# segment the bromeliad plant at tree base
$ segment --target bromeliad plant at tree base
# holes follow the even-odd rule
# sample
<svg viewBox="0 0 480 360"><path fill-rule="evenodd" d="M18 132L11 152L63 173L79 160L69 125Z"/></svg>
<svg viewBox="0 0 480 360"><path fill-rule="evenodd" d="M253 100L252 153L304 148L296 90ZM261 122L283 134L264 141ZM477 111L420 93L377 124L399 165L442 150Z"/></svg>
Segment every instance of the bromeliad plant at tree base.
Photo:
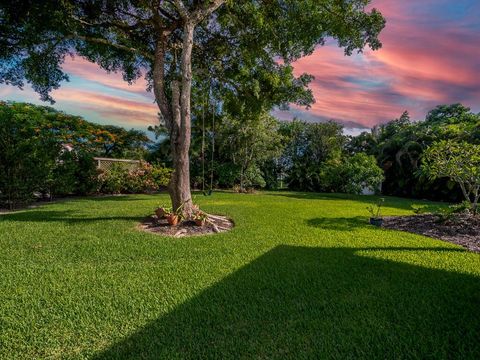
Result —
<svg viewBox="0 0 480 360"><path fill-rule="evenodd" d="M169 225L176 226L181 221L185 219L192 220L198 226L204 226L208 219L208 214L201 210L197 204L193 204L192 211L190 215L186 215L183 211L183 206L174 211L172 207L164 205L159 206L155 211L155 214L159 220L162 219L166 219Z"/></svg>
<svg viewBox="0 0 480 360"><path fill-rule="evenodd" d="M166 205L160 205L155 211L155 213L158 219L163 219L167 213L171 212L171 207L170 207Z"/></svg>
<svg viewBox="0 0 480 360"><path fill-rule="evenodd" d="M164 217L167 221L169 225L173 226L177 226L179 222L181 222L184 218L184 214L182 210L182 206L181 205L178 209L174 210L170 207L171 208L165 208L164 211Z"/></svg>
<svg viewBox="0 0 480 360"><path fill-rule="evenodd" d="M203 227L206 223L208 219L208 214L205 213L205 212L198 210L193 213L192 218L195 223L197 226L201 226Z"/></svg>

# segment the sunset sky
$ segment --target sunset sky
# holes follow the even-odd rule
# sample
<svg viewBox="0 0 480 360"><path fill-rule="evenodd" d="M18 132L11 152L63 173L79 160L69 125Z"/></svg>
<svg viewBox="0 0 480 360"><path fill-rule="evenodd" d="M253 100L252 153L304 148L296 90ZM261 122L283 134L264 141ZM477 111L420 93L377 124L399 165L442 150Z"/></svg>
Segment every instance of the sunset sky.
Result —
<svg viewBox="0 0 480 360"><path fill-rule="evenodd" d="M277 116L283 119L295 117L309 121L323 121L331 119L344 124L347 132L354 133L399 116L404 110L408 110L414 119L423 119L427 111L439 104L460 102L470 107L476 112L480 112L480 0L374 0L372 6L378 8L387 19L387 25L381 36L384 48L375 52L367 50L362 54L345 57L342 50L332 42L316 50L314 54L298 61L295 65L296 74L306 72L316 76L311 86L317 101L309 111L294 107L287 113L275 112ZM139 81L131 86L127 85L118 74L107 74L95 65L78 58L66 60L64 68L70 76L70 81L52 94L56 101L55 107L70 113L84 116L88 120L104 124L113 124L142 129L155 124L158 111L151 94L146 92L144 81ZM23 91L7 86L0 86L0 99L41 103L28 86Z"/></svg>

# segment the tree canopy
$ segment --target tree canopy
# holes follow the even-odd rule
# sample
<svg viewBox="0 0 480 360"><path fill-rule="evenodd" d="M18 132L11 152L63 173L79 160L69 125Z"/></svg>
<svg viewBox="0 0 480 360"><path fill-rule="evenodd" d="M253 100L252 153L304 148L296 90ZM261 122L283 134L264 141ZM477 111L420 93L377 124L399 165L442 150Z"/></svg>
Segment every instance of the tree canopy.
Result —
<svg viewBox="0 0 480 360"><path fill-rule="evenodd" d="M125 81L132 82L144 75L152 88L155 51L164 51L165 77L168 83L177 76L184 28L183 13L187 11L198 24L195 33L193 52L193 66L196 81L208 79L210 83L220 85L232 93L243 92L242 101L246 102L263 88L280 91L265 91L271 97L263 100L272 104L296 102L306 105L312 100L307 92L298 98L292 97L291 88L304 89L310 78L305 75L295 79L292 73L291 62L312 52L317 45L321 45L330 37L336 39L348 55L367 46L377 50L381 45L377 37L384 25L384 19L376 9L365 12L368 0L317 1L313 0L253 1L139 1L117 0L49 0L45 1L13 0L0 4L0 81L23 87L25 80L46 100L51 100L50 91L59 87L62 81L68 78L61 66L67 55L80 55L109 71L122 71ZM168 36L162 49L158 48L159 36ZM207 15L216 8L215 17Z"/></svg>

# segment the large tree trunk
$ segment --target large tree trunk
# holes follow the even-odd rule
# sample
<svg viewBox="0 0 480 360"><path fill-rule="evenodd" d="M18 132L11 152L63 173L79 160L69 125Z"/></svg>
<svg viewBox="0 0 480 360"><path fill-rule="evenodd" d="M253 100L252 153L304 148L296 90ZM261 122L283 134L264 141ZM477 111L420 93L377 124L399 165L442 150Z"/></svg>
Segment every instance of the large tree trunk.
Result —
<svg viewBox="0 0 480 360"><path fill-rule="evenodd" d="M165 76L165 61L167 37L172 31L159 27L159 37L156 45L153 69L153 87L156 100L170 135L170 144L174 170L168 187L173 209L177 210L181 207L184 215L190 215L193 207L190 185L189 153L191 138L191 107L192 65L192 54L195 26L223 4L226 0L214 0L208 3L200 4L194 12L190 13L184 3L180 0L175 0L174 4L180 14L183 21L183 36L180 69L178 79L171 81L171 96L170 101L166 95Z"/></svg>
<svg viewBox="0 0 480 360"><path fill-rule="evenodd" d="M164 65L165 57L166 35L162 34L157 43L155 54L155 62L153 71L154 89L156 100L170 134L170 145L173 162L173 171L168 188L172 203L173 210L177 210L181 207L184 214L189 215L192 210L192 201L190 185L189 153L191 137L191 115L190 111L191 99L192 66L191 64L192 58L193 36L195 25L187 21L184 27L184 34L181 59L179 80L172 81L171 86L171 98L169 102L165 92Z"/></svg>
<svg viewBox="0 0 480 360"><path fill-rule="evenodd" d="M195 25L190 22L186 22L184 29L181 63L181 81L180 92L178 88L178 81L172 81L172 102L174 123L179 125L178 130L170 139L174 165L174 171L170 183L169 190L172 201L173 208L177 209L181 206L184 213L191 214L193 205L191 197L189 159L189 153L191 138L191 96L192 74L192 58L193 38Z"/></svg>
<svg viewBox="0 0 480 360"><path fill-rule="evenodd" d="M170 135L170 143L174 170L172 174L168 188L172 203L173 208L176 210L182 207L182 211L186 214L190 214L192 209L192 205L190 185L189 159L190 137L190 119L188 119L188 127L182 127L182 103L180 93L179 85L178 81L172 81L172 109L173 121L176 125L180 123L180 126L174 126L173 130Z"/></svg>

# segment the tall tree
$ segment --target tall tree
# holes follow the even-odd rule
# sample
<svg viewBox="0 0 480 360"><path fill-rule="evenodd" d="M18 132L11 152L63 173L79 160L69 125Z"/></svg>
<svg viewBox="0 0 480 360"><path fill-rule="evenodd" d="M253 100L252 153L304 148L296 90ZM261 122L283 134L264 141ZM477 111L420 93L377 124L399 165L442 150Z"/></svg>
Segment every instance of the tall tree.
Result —
<svg viewBox="0 0 480 360"><path fill-rule="evenodd" d="M343 126L332 121L324 123L310 123L294 120L295 121L282 123L280 130L285 139L285 150L281 160L282 165L288 174L286 180L289 188L297 190L308 191L322 191L321 180L321 172L322 168L327 161L334 159L340 159L346 138L343 134Z"/></svg>
<svg viewBox="0 0 480 360"><path fill-rule="evenodd" d="M67 78L61 67L66 55L80 55L109 71L122 71L125 81L132 82L144 74L155 97L162 119L169 133L174 169L169 189L174 209L183 204L187 213L191 208L189 161L192 83L201 84L208 82L228 95L224 104L238 104L237 99L242 96L241 106L258 106L258 92L271 94L260 106L293 103L307 106L312 99L311 94L306 88L311 78L305 75L295 78L290 64L297 59L312 52L317 45L323 45L327 37L335 38L348 55L367 46L377 50L381 45L377 36L384 26L384 19L377 10L366 11L369 0L262 0L256 1L208 0L12 0L0 3L0 82L22 87L26 79L43 100L51 100L50 91L59 87L61 82ZM251 84L249 93L237 92L239 83ZM290 89L304 89L302 95Z"/></svg>
<svg viewBox="0 0 480 360"><path fill-rule="evenodd" d="M147 152L147 146L152 142L143 131L132 129L128 130L122 127L110 125L103 126L103 128L111 134L110 141L105 141L103 144L103 150L106 157L120 157L142 159Z"/></svg>
<svg viewBox="0 0 480 360"><path fill-rule="evenodd" d="M255 178L265 183L261 175L260 167L266 160L280 156L283 148L282 141L282 136L278 133L279 122L267 113L263 113L256 117L246 114L242 114L243 116L225 118L218 130L216 134L218 146L220 152L225 163L231 165L232 170L234 170L234 180L239 180L240 190L242 193L248 188L259 184L255 184Z"/></svg>

